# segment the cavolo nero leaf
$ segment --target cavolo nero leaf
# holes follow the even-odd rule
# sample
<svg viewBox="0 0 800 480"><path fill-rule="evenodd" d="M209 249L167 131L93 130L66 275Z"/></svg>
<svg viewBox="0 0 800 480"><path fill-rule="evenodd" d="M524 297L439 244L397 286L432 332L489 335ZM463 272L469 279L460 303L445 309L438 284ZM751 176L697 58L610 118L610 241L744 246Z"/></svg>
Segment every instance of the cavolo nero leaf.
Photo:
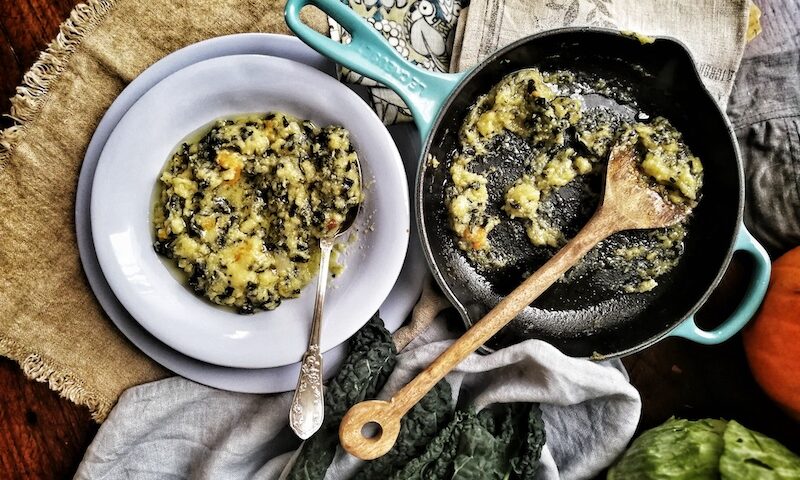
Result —
<svg viewBox="0 0 800 480"><path fill-rule="evenodd" d="M471 411L457 411L452 421L430 442L424 453L406 464L402 469L391 476L391 480L497 479L510 478L528 479L532 477L536 470L544 441L544 429L538 404L504 404L485 409L477 415Z"/></svg>
<svg viewBox="0 0 800 480"><path fill-rule="evenodd" d="M294 463L286 476L280 478L290 480L318 480L323 479L334 457L338 443L338 429L336 425L332 424L323 424L323 426L310 438L303 443Z"/></svg>
<svg viewBox="0 0 800 480"><path fill-rule="evenodd" d="M445 380L441 380L402 419L400 431L398 438L393 448L385 455L375 460L368 462L356 475L353 480L368 480L387 477L395 473L411 460L421 454L427 445L448 422L452 417L452 397L450 385Z"/></svg>
<svg viewBox="0 0 800 480"><path fill-rule="evenodd" d="M456 453L452 463L452 479L466 480L479 479L501 479L505 477L507 464L505 460L505 446L500 438L494 437L480 422L467 424L462 430L458 440Z"/></svg>
<svg viewBox="0 0 800 480"><path fill-rule="evenodd" d="M325 423L334 423L338 426L343 416L351 406L368 398L374 398L384 385L395 366L397 353L391 335L385 328L382 321L377 314L350 340L348 355L340 370L334 378L330 380L325 391Z"/></svg>
<svg viewBox="0 0 800 480"><path fill-rule="evenodd" d="M470 425L479 423L476 415L470 411L457 411L451 421L429 444L426 450L421 455L407 463L404 467L389 478L389 480L441 480L445 479L456 455L458 446L457 442L461 435L462 431Z"/></svg>
<svg viewBox="0 0 800 480"><path fill-rule="evenodd" d="M544 439L544 429L538 404L504 404L485 409L479 414L469 411L452 412L450 385L442 380L403 418L400 435L394 448L385 456L366 464L356 476L356 480L380 478L401 480L476 479L531 479L538 466ZM344 413L354 404L368 398L373 398L384 385L396 363L396 352L390 335L376 315L350 340L350 350L341 370L327 385L325 400L325 422L320 430L303 444L285 478L292 480L314 480L323 478L334 457L338 443L338 426Z"/></svg>
<svg viewBox="0 0 800 480"><path fill-rule="evenodd" d="M334 378L330 380L325 391L325 420L320 430L303 443L294 463L285 478L289 480L307 480L322 479L334 457L338 443L338 426L345 413L352 405L368 398L373 398L386 382L396 363L396 350L390 334L385 328L377 313L365 326L361 328L349 342L349 352L340 370Z"/></svg>
<svg viewBox="0 0 800 480"><path fill-rule="evenodd" d="M524 417L526 421L522 424L526 426L526 431L522 432L520 446L516 454L511 456L510 461L511 468L515 478L524 479L533 479L539 467L539 461L543 447L546 441L545 428L539 404L531 403L533 404L523 404L528 408L521 408Z"/></svg>

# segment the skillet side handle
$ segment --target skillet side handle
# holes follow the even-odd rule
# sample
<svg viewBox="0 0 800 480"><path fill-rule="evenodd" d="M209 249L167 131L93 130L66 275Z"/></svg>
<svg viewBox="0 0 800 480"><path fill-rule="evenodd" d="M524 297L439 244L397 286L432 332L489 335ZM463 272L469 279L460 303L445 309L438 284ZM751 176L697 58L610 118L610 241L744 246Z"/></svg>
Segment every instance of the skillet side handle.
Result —
<svg viewBox="0 0 800 480"><path fill-rule="evenodd" d="M721 343L729 339L745 326L758 309L764 297L770 280L771 268L770 258L764 249L741 224L734 250L746 252L753 257L755 264L753 276L742 300L732 315L714 330L708 331L700 329L696 324L692 315L670 333L670 335L685 338L702 344L711 345Z"/></svg>
<svg viewBox="0 0 800 480"><path fill-rule="evenodd" d="M442 105L463 78L465 74L446 74L427 71L414 66L397 53L377 31L346 5L337 0L287 0L284 13L286 22L290 29L304 42L323 55L350 69L385 85L399 94L409 107L423 139L426 138ZM351 35L351 42L347 44L339 43L305 25L300 18L300 10L309 5L317 7L336 21Z"/></svg>

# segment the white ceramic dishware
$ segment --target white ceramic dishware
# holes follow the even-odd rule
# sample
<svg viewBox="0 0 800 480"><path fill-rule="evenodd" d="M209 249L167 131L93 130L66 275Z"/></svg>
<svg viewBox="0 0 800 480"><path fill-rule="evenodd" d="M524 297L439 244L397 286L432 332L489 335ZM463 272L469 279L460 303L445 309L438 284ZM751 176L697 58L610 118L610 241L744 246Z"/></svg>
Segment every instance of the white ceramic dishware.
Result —
<svg viewBox="0 0 800 480"><path fill-rule="evenodd" d="M298 299L288 300L274 311L245 315L214 305L193 294L167 261L152 251L152 199L157 177L174 148L185 136L217 118L243 113L283 111L322 125L337 123L350 130L362 163L367 188L363 214L355 241L341 258L346 271L333 282L323 337L323 352L341 343L361 327L388 296L402 267L409 238L408 190L403 164L391 138L372 110L354 93L329 76L307 66L280 58L257 55L234 55L199 62L174 73L146 92L124 115L105 144L94 177L91 201L92 236L101 268L113 292L128 312L148 331L171 348L203 362L237 368L268 368L296 363L304 352L313 303L313 286L308 286Z"/></svg>
<svg viewBox="0 0 800 480"><path fill-rule="evenodd" d="M335 75L334 64L294 37L285 35L258 33L244 33L213 38L190 45L170 54L149 67L131 82L114 101L99 123L85 154L77 186L75 218L76 234L82 265L88 281L98 301L114 325L136 348L156 362L175 373L194 381L219 389L248 393L273 393L294 389L300 368L299 363L274 368L252 369L231 368L206 363L177 352L158 340L138 324L115 297L103 275L96 257L90 231L90 208L91 186L100 154L108 138L122 117L139 98L162 79L180 69L203 60L237 54L259 54L291 59L313 67L331 76ZM415 227L412 222L410 244L401 274L391 292L380 308L381 317L389 331L395 331L407 317L419 295L424 277L427 271ZM419 155L419 139L413 124L405 123L388 127L406 165L407 179L413 179L416 172L416 160ZM347 350L345 342L324 354L324 377L328 378L336 372Z"/></svg>

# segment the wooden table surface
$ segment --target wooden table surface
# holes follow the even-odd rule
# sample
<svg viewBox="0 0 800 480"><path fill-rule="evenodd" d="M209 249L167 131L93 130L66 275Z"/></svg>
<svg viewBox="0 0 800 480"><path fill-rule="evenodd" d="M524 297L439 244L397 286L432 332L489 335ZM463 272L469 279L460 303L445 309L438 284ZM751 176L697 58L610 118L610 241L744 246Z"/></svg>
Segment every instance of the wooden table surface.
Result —
<svg viewBox="0 0 800 480"><path fill-rule="evenodd" d="M690 418L713 417L734 418L747 426L774 437L795 451L800 453L800 425L781 412L760 390L752 378L742 351L740 339L736 337L723 345L708 347L677 339L667 339L644 351L625 359L633 384L640 390L643 400L641 429L657 425L673 415ZM0 479L52 479L71 478L98 427L91 419L88 410L61 398L44 384L27 380L15 362L0 358ZM10 107L8 100L24 74L57 32L59 27L77 0L0 0L0 113L7 113ZM735 261L726 279L701 313L700 319L710 324L724 317L740 297L747 264ZM11 125L9 118L1 118L0 129Z"/></svg>

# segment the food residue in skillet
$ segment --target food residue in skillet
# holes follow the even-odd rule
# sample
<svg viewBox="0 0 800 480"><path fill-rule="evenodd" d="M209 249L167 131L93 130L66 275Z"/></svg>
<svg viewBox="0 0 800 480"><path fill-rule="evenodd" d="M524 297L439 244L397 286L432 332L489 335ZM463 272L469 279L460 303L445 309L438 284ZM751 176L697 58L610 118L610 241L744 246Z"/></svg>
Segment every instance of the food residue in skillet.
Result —
<svg viewBox="0 0 800 480"><path fill-rule="evenodd" d="M277 112L264 115L249 115L217 121L202 137L185 141L170 158L159 179L160 194L154 210L155 248L158 253L175 260L177 266L189 275L188 285L196 292L216 304L234 307L241 313L276 309L283 299L296 298L318 271L320 238L336 230L350 208L359 204L363 197L355 152L347 130L339 126L319 127L310 122ZM331 270L334 276L343 269L334 259Z"/></svg>
<svg viewBox="0 0 800 480"><path fill-rule="evenodd" d="M640 161L640 171L660 194L670 201L695 207L702 187L702 165L683 142L681 135L665 118L657 117L647 123L622 121L602 108L589 111L582 104L581 97L568 87L575 82L572 73L561 71L548 74L535 69L525 69L506 76L471 107L460 129L460 147L452 158L446 202L451 229L456 233L459 247L479 266L497 265L498 257L492 250L491 232L499 224L510 219L523 222L530 244L556 250L569 240L564 231L552 222L552 214L545 208L552 194L582 176L600 175L604 169L611 146L618 142L630 142L638 150ZM647 292L657 285L656 279L673 268L682 252L686 221L673 227L650 231L641 242L629 242L615 249L606 263L632 274L621 290L628 292ZM526 157L522 174L505 190L500 214L490 215L488 179L493 170L477 168L501 136L516 136L530 146L530 154Z"/></svg>
<svg viewBox="0 0 800 480"><path fill-rule="evenodd" d="M651 44L655 42L655 38L635 31L624 30L619 33L625 36L632 38L639 41L641 45Z"/></svg>

